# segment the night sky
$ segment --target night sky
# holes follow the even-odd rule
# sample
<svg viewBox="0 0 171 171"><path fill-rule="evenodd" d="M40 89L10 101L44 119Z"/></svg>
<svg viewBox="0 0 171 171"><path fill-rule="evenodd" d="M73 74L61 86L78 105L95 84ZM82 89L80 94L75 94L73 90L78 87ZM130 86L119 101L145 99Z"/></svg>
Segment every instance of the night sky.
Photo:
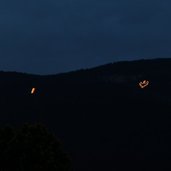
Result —
<svg viewBox="0 0 171 171"><path fill-rule="evenodd" d="M171 0L82 0L0 0L0 70L7 71L14 71L38 74L52 74L85 68L88 68L112 62L123 60L145 59L163 57L171 57L171 9Z"/></svg>

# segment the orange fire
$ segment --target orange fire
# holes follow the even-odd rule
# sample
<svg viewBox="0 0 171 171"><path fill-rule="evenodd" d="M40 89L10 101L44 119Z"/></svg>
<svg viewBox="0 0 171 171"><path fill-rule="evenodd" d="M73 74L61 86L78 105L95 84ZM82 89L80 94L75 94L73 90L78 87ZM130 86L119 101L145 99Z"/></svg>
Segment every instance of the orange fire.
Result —
<svg viewBox="0 0 171 171"><path fill-rule="evenodd" d="M32 88L31 93L32 94L34 94L36 90L36 88Z"/></svg>
<svg viewBox="0 0 171 171"><path fill-rule="evenodd" d="M143 88L144 88L149 85L149 81L147 80L143 80L145 81L141 81L139 84L140 87Z"/></svg>

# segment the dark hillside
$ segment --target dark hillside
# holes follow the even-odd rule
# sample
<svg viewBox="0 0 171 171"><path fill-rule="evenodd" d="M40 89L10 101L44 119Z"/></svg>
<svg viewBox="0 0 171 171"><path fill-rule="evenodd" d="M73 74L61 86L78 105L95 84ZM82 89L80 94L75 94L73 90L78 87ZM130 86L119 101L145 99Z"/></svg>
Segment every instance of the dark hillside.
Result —
<svg viewBox="0 0 171 171"><path fill-rule="evenodd" d="M155 60L144 60L128 62L120 62L106 65L90 69L56 75L46 76L38 76L26 74L0 72L0 79L1 82L0 87L1 91L0 102L1 124L8 124L17 125L26 122L42 122L55 132L57 136L63 141L67 150L71 155L73 159L75 170L81 171L110 170L149 170L171 168L170 164L171 160L171 101L171 59L157 59ZM149 85L142 90L139 86L139 82L144 80L149 80ZM30 94L32 87L36 87L36 94Z"/></svg>

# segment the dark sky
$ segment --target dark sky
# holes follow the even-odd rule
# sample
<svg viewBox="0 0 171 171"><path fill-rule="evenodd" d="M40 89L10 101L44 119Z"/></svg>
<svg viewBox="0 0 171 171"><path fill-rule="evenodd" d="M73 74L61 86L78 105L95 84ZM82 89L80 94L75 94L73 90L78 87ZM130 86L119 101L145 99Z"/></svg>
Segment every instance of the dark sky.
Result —
<svg viewBox="0 0 171 171"><path fill-rule="evenodd" d="M91 67L111 62L122 60L130 60L146 58L171 57L171 1L169 0L83 0L0 0L0 70L25 72L39 74L52 74Z"/></svg>

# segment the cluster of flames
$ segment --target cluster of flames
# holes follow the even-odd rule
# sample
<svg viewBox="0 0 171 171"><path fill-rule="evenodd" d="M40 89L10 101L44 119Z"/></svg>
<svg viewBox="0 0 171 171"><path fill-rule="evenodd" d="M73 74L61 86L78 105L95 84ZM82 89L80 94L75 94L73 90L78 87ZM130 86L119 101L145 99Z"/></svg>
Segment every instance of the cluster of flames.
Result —
<svg viewBox="0 0 171 171"><path fill-rule="evenodd" d="M140 82L139 83L140 88L142 88L142 89L148 86L149 85L149 81L148 80L144 80ZM31 94L35 94L36 90L36 88L34 86L31 91Z"/></svg>
<svg viewBox="0 0 171 171"><path fill-rule="evenodd" d="M144 88L148 86L149 85L149 81L147 80L146 80L139 82L139 84L140 88Z"/></svg>

